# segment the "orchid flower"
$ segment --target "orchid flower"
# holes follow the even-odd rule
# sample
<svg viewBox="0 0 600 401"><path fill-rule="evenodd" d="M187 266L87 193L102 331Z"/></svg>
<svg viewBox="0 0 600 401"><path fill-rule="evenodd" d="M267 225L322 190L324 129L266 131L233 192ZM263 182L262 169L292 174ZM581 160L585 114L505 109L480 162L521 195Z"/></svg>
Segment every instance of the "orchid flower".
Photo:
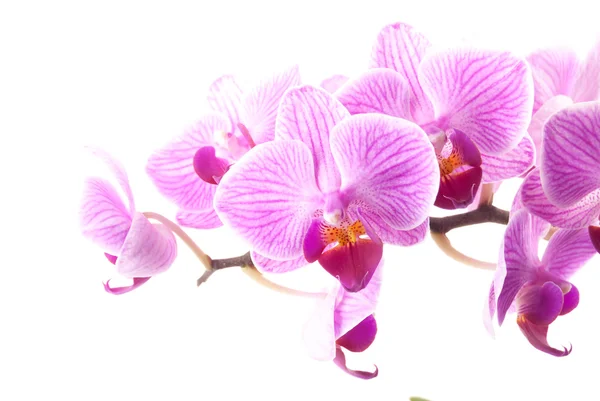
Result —
<svg viewBox="0 0 600 401"><path fill-rule="evenodd" d="M276 113L281 97L287 89L300 83L298 68L294 67L279 74L275 74L247 92L243 92L232 76L226 75L218 79L210 86L207 99L212 112L204 115L195 125L151 155L147 165L147 172L154 184L163 195L178 206L177 221L183 226L207 229L223 225L213 210L213 199L217 184L233 163L255 145L272 140L274 135Z"/></svg>
<svg viewBox="0 0 600 401"><path fill-rule="evenodd" d="M600 102L586 102L572 105L552 115L544 127L544 140L542 146L541 167L529 174L523 183L521 191L524 205L533 214L550 222L553 226L571 229L588 228L593 243L600 252L600 228L598 222L600 211Z"/></svg>
<svg viewBox="0 0 600 401"><path fill-rule="evenodd" d="M109 281L104 284L106 291L113 294L122 294L130 291L145 283L152 277L167 270L172 264L177 254L177 246L173 233L163 224L150 222L142 213L136 211L133 196L125 170L119 162L103 151L96 149L91 151L106 163L127 199L127 207L115 188L108 180L98 177L87 178L84 185L84 191L80 208L80 222L82 234L102 249L106 257L116 268L118 274L126 278L134 279L132 285L124 287L110 287Z"/></svg>
<svg viewBox="0 0 600 401"><path fill-rule="evenodd" d="M272 261L267 265L276 267L279 273L317 261L349 291L359 291L367 285L381 259L383 243L407 245L420 241L427 233L427 216L435 198L439 181L439 171L432 146L423 130L409 121L379 114L350 115L343 105L323 89L309 86L301 86L289 90L282 99L276 122L276 140L253 148L231 168L219 184L215 197L215 208L221 220L250 244L255 262Z"/></svg>
<svg viewBox="0 0 600 401"><path fill-rule="evenodd" d="M486 317L490 322L497 310L498 325L502 324L509 309L517 312L517 323L528 341L537 349L555 356L564 356L569 354L571 350L554 348L547 342L547 333L550 325L557 317L568 313L575 309L579 302L579 293L576 287L568 281L596 252L585 229L575 230L559 230L551 238L541 260L538 256L538 241L550 227L547 222L528 213L525 209L521 209L512 216L506 230L494 282L491 289Z"/></svg>
<svg viewBox="0 0 600 401"><path fill-rule="evenodd" d="M435 147L440 171L440 186L435 205L445 209L463 208L471 204L481 183L497 182L520 175L532 165L534 158L534 148L531 138L524 134L531 119L533 92L531 75L527 64L509 53L468 49L452 49L433 53L429 51L430 42L407 24L397 23L385 27L379 34L372 53L371 69L356 79L351 80L336 92L336 96L352 114L375 112L408 119L420 125L429 136Z"/></svg>
<svg viewBox="0 0 600 401"><path fill-rule="evenodd" d="M364 352L373 342L377 332L377 325L374 315L380 290L383 265L383 261L376 271L368 286L359 292L347 292L339 284L334 286L326 298L319 302L315 311L304 327L304 341L309 353L314 359L322 361L332 361L343 370L355 377L366 379L375 378L378 374L377 366L374 372L351 370L346 365L346 359L343 349L353 352Z"/></svg>

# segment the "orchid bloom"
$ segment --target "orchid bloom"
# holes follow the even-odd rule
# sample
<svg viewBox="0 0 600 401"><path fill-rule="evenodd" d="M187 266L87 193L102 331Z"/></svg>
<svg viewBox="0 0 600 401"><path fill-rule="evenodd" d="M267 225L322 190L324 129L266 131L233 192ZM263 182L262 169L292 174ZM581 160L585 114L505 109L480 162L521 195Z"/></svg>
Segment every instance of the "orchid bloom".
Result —
<svg viewBox="0 0 600 401"><path fill-rule="evenodd" d="M521 193L525 207L533 214L549 222L556 227L571 229L576 229L589 227L590 236L596 248L600 251L600 229L598 222L600 211L600 102L586 102L572 105L552 115L544 127L544 140L542 146L541 167L528 175L522 185Z"/></svg>
<svg viewBox="0 0 600 401"><path fill-rule="evenodd" d="M116 266L117 273L123 277L133 279L133 284L125 287L110 287L109 281L104 284L106 291L113 294L121 294L131 291L148 281L151 277L163 272L171 266L177 255L177 246L173 233L161 223L152 223L141 213L136 211L133 197L126 172L121 164L106 153L97 149L92 152L106 163L127 199L127 207L112 184L106 179L98 177L87 178L84 184L84 191L80 208L80 222L82 234L103 250L107 259Z"/></svg>
<svg viewBox="0 0 600 401"><path fill-rule="evenodd" d="M534 158L534 145L525 132L531 119L533 92L531 75L527 64L509 53L468 49L454 49L433 53L429 51L430 42L407 24L397 23L385 27L379 34L372 53L371 70L352 80L336 91L336 96L352 114L375 112L408 119L420 125L429 136L435 147L440 171L440 186L435 205L445 209L463 208L471 204L481 183L497 182L520 175L532 165Z"/></svg>
<svg viewBox="0 0 600 401"><path fill-rule="evenodd" d="M304 327L304 341L310 356L317 360L324 361L332 361L343 370L353 376L364 379L375 378L378 374L377 366L374 372L360 371L349 369L346 364L346 359L343 349L353 352L364 352L373 342L377 332L377 325L374 315L382 280L383 261L376 271L368 286L359 292L347 292L339 284L334 286L326 298L319 302L315 311Z"/></svg>
<svg viewBox="0 0 600 401"><path fill-rule="evenodd" d="M317 261L349 291L359 291L367 285L381 259L383 243L410 245L423 239L427 232L427 216L435 198L439 181L439 171L432 146L423 130L409 121L379 114L350 115L343 105L323 89L310 86L301 86L289 90L282 99L276 122L276 140L254 148L235 164L220 182L215 197L215 208L221 220L249 243L253 250L253 261L264 270L287 271Z"/></svg>
<svg viewBox="0 0 600 401"><path fill-rule="evenodd" d="M535 145L537 153L536 166L540 165L543 126L550 116L556 112L574 103L592 101L600 99L600 40L588 54L586 60L582 61L572 49L556 48L537 50L526 58L531 67L534 84L534 96L533 117L528 131Z"/></svg>
<svg viewBox="0 0 600 401"><path fill-rule="evenodd" d="M255 145L273 140L276 114L280 99L287 89L300 83L298 68L294 67L262 81L259 85L246 92L242 91L232 76L226 75L218 79L210 86L207 99L212 112L204 115L195 125L151 155L147 165L147 172L154 184L163 195L178 206L177 221L183 226L206 229L218 227L222 225L213 208L213 199L217 184L233 163Z"/></svg>
<svg viewBox="0 0 600 401"><path fill-rule="evenodd" d="M559 230L551 238L541 260L538 256L538 242L550 227L547 222L528 213L524 208L512 215L506 230L494 282L491 288L487 313L488 325L497 310L499 326L503 322L508 311L513 310L517 312L517 324L529 342L537 349L555 356L564 356L569 354L571 350L554 348L547 342L547 334L549 326L558 316L567 314L576 308L579 302L579 293L576 287L568 281L596 252L585 229L575 230Z"/></svg>

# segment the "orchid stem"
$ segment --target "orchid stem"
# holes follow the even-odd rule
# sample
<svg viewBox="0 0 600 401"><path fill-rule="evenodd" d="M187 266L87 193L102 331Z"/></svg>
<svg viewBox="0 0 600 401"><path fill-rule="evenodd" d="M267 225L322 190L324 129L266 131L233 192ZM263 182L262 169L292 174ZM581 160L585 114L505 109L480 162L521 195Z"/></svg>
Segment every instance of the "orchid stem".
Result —
<svg viewBox="0 0 600 401"><path fill-rule="evenodd" d="M212 270L212 259L201 250L199 246L195 243L189 235L182 230L178 225L167 218L157 213L151 212L144 212L143 215L150 219L153 219L163 224L179 237L192 251L208 271Z"/></svg>
<svg viewBox="0 0 600 401"><path fill-rule="evenodd" d="M509 212L491 205L484 204L475 210L456 215L441 217L430 217L430 229L432 233L445 234L456 228L490 222L504 225L508 224L509 216Z"/></svg>
<svg viewBox="0 0 600 401"><path fill-rule="evenodd" d="M286 287L271 281L268 279L253 266L242 266L242 271L247 275L253 280L259 284L274 291L285 294L295 296L314 298L325 298L328 294L322 293L307 292Z"/></svg>
<svg viewBox="0 0 600 401"><path fill-rule="evenodd" d="M434 241L439 248L448 256L457 261L464 264L481 269L488 270L496 270L496 264L482 261L472 258L460 252L453 247L450 241L445 233L440 233L431 231L431 236Z"/></svg>

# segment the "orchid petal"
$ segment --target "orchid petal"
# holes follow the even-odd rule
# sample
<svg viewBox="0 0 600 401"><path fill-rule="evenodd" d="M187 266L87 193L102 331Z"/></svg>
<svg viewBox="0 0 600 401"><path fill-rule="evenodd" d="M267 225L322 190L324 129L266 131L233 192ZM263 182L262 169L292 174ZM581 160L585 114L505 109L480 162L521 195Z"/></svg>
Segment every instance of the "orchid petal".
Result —
<svg viewBox="0 0 600 401"><path fill-rule="evenodd" d="M541 265L537 255L539 238L546 229L547 231L548 224L540 219L531 215L524 210L521 210L511 217L504 236L504 261L506 268L506 274L501 290L498 294L498 301L497 308L499 325L502 325L507 312L514 300L517 294L526 283L534 278L536 273L536 269Z"/></svg>
<svg viewBox="0 0 600 401"><path fill-rule="evenodd" d="M377 332L377 324L373 314L368 316L356 326L335 341L338 345L352 352L364 352L373 342Z"/></svg>
<svg viewBox="0 0 600 401"><path fill-rule="evenodd" d="M97 157L105 163L116 180L128 201L128 210L130 215L135 212L135 207L134 200L127 173L123 165L119 161L114 158L107 152L99 148L89 147L85 148L93 155Z"/></svg>
<svg viewBox="0 0 600 401"><path fill-rule="evenodd" d="M489 293L484 306L483 315L483 320L484 326L492 338L495 338L495 335L493 321L493 317L495 316L496 308L496 301L494 289L494 284L492 283Z"/></svg>
<svg viewBox="0 0 600 401"><path fill-rule="evenodd" d="M252 250L251 257L254 265L261 273L284 273L295 270L302 267L306 266L308 262L303 254L294 259L286 260L276 260L268 258Z"/></svg>
<svg viewBox="0 0 600 401"><path fill-rule="evenodd" d="M413 229L405 230L401 230L395 229L387 224L375 213L367 209L361 209L360 214L356 213L350 208L348 211L351 216L356 220L364 221L371 226L374 232L384 244L407 246L411 246L421 242L429 235L429 218L427 218L420 224Z"/></svg>
<svg viewBox="0 0 600 401"><path fill-rule="evenodd" d="M589 53L584 63L580 65L572 96L576 102L582 102L598 100L600 97L600 40L595 43L595 45Z"/></svg>
<svg viewBox="0 0 600 401"><path fill-rule="evenodd" d="M557 277L563 280L567 280L589 261L596 253L596 250L592 243L587 228L576 230L570 230L562 229L557 231L550 239L542 259L542 263L548 271Z"/></svg>
<svg viewBox="0 0 600 401"><path fill-rule="evenodd" d="M377 68L369 70L357 78L348 82L335 93L336 97L348 110L352 114L357 114L375 112L402 118L411 119L410 104L410 88L402 75L391 69Z"/></svg>
<svg viewBox="0 0 600 401"><path fill-rule="evenodd" d="M381 287L384 265L382 261L378 267L377 267L373 276L366 287L358 292L350 292L340 289L341 297L337 303L334 314L335 330L335 339L339 338L347 333L375 311L377 304Z"/></svg>
<svg viewBox="0 0 600 401"><path fill-rule="evenodd" d="M106 180L94 177L95 178L89 178L85 181L83 194L79 214L81 231L84 236L108 253L118 255L124 242L131 225L132 219L125 205L113 186Z"/></svg>
<svg viewBox="0 0 600 401"><path fill-rule="evenodd" d="M331 135L331 144L333 156L342 176L342 192L352 199L365 204L393 228L406 230L414 228L423 222L428 215L438 190L440 174L432 144L420 127L406 120L377 114L362 114L352 116L337 125Z"/></svg>
<svg viewBox="0 0 600 401"><path fill-rule="evenodd" d="M419 82L417 71L419 64L430 47L429 41L421 34L408 25L401 22L386 26L382 29L377 37L377 41L372 51L371 62L371 67L390 68L400 73L410 86L411 96L411 108L413 120L419 124L429 122L434 116L434 110L432 104L424 92Z"/></svg>
<svg viewBox="0 0 600 401"><path fill-rule="evenodd" d="M325 79L321 82L320 87L321 87L328 92L333 94L335 92L343 85L349 80L349 77L337 74Z"/></svg>
<svg viewBox="0 0 600 401"><path fill-rule="evenodd" d="M548 325L536 325L530 322L526 319L517 319L518 325L522 332L528 340L536 349L554 356L567 356L572 350L572 346L569 350L565 347L561 350L551 347L547 340Z"/></svg>
<svg viewBox="0 0 600 401"><path fill-rule="evenodd" d="M526 134L516 147L500 155L495 155L481 154L482 162L482 182L485 183L499 182L508 179L519 176L529 170L535 161L536 150L533 142L530 136Z"/></svg>
<svg viewBox="0 0 600 401"><path fill-rule="evenodd" d="M453 128L461 130L471 138L483 153L492 154L500 154L516 146L525 132L530 121L533 101L531 75L526 63L508 53L461 49L433 54L423 60L419 68L419 79L424 91L432 102L441 129Z"/></svg>
<svg viewBox="0 0 600 401"><path fill-rule="evenodd" d="M200 178L207 183L216 185L227 171L230 164L228 160L216 156L216 149L212 146L205 146L198 149L193 158L193 167L195 172L198 176Z"/></svg>
<svg viewBox="0 0 600 401"><path fill-rule="evenodd" d="M127 293L132 291L148 281L152 277L134 277L133 280L133 284L128 286L118 287L110 287L110 279L104 285L105 291L111 294L115 295L119 295Z"/></svg>
<svg viewBox="0 0 600 401"><path fill-rule="evenodd" d="M306 85L290 89L282 99L277 118L276 129L276 138L284 140L300 140L311 150L314 160L317 184L321 191L325 193L339 189L340 183L340 175L332 156L329 142L330 132L335 125L350 115L343 105L330 94L322 89Z"/></svg>
<svg viewBox="0 0 600 401"><path fill-rule="evenodd" d="M153 224L142 213L135 213L132 223L116 263L116 268L118 273L127 278L144 277L150 277L165 271L171 266L177 255L177 246L175 238L172 232L165 226L159 223Z"/></svg>
<svg viewBox="0 0 600 401"><path fill-rule="evenodd" d="M579 293L578 288L571 284L570 290L564 296L563 306L560 315L565 315L571 312L578 306L579 302Z"/></svg>
<svg viewBox="0 0 600 401"><path fill-rule="evenodd" d="M528 132L532 139L536 150L536 160L535 165L539 167L541 162L541 155L543 132L543 127L547 121L553 114L566 107L570 106L573 102L571 98L562 95L558 95L551 98L544 103L534 114L528 129Z"/></svg>
<svg viewBox="0 0 600 401"><path fill-rule="evenodd" d="M207 101L212 110L224 114L228 118L230 125L226 132L234 132L237 124L240 120L240 114L242 91L232 75L224 75L213 82L208 89Z"/></svg>
<svg viewBox="0 0 600 401"><path fill-rule="evenodd" d="M548 281L541 285L534 285L526 286L519 292L518 299L519 304L518 313L523 316L532 323L538 325L550 325L559 315L563 306L563 293L560 287L553 282Z"/></svg>
<svg viewBox="0 0 600 401"><path fill-rule="evenodd" d="M320 361L330 361L334 359L336 352L335 339L336 341L334 319L334 312L336 305L336 301L341 290L338 283L335 287L328 293L326 297L317 301L315 310L309 319L305 324L303 330L303 339L309 355L313 358Z"/></svg>
<svg viewBox="0 0 600 401"><path fill-rule="evenodd" d="M556 48L558 49L546 49L538 50L526 58L531 67L534 85L534 101L533 112L535 113L545 103L551 98L558 95L570 96L574 86L579 64L577 54L571 49Z"/></svg>
<svg viewBox="0 0 600 401"><path fill-rule="evenodd" d="M184 135L180 136L152 154L149 159L146 169L148 175L161 194L181 208L189 210L199 210L211 208L215 190L215 186L206 182L199 178L194 169L193 163L195 154L200 148L213 145L213 133L220 131L228 131L229 123L225 117L217 114L205 115L197 124L186 131Z"/></svg>
<svg viewBox="0 0 600 401"><path fill-rule="evenodd" d="M542 177L542 185L549 200L559 207L567 207L573 205L591 192L600 187L600 102L578 103L553 114L545 125L541 163Z"/></svg>
<svg viewBox="0 0 600 401"><path fill-rule="evenodd" d="M214 229L222 226L223 224L213 208L201 210L179 210L176 215L176 219L179 225L192 228L201 229Z"/></svg>
<svg viewBox="0 0 600 401"><path fill-rule="evenodd" d="M286 70L260 82L260 84L245 94L243 101L243 112L241 117L242 121L249 131L255 143L258 144L273 140L275 134L276 116L280 102L284 94L289 88L300 85L300 78L298 66L294 66Z"/></svg>
<svg viewBox="0 0 600 401"><path fill-rule="evenodd" d="M540 170L536 169L529 174L524 181L521 187L521 191L522 201L525 207L533 214L547 221L557 227L573 229L586 227L598 221L598 217L600 214L600 190L595 191L580 201L569 207L565 208L560 208L551 203L548 199L543 189L540 174Z"/></svg>
<svg viewBox="0 0 600 401"><path fill-rule="evenodd" d="M336 352L334 360L333 359L334 363L344 371L354 377L367 380L377 377L378 373L378 367L376 366L373 372L364 371L349 369L346 365L346 358L341 348L336 348Z"/></svg>
<svg viewBox="0 0 600 401"><path fill-rule="evenodd" d="M305 144L299 141L282 141L267 142L252 149L230 169L217 187L215 198L215 208L221 220L249 243L255 251L269 258L280 260L294 259L302 254L303 241L314 213L320 205L321 195L316 185L313 162L310 150Z"/></svg>
<svg viewBox="0 0 600 401"><path fill-rule="evenodd" d="M442 176L440 180L440 184L437 196L434 205L441 208L451 210L459 208L464 208L470 205L473 201L481 183L482 177L482 169L479 167L473 167L460 172Z"/></svg>

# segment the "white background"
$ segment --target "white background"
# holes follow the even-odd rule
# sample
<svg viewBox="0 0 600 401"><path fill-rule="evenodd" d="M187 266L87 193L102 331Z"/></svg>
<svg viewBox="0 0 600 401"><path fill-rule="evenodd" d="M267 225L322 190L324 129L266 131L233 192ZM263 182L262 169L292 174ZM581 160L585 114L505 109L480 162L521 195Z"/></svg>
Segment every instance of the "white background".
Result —
<svg viewBox="0 0 600 401"><path fill-rule="evenodd" d="M233 73L250 83L283 67L299 62L304 82L316 84L333 73L357 75L366 69L372 43L383 25L401 20L416 26L438 46L466 43L511 49L522 55L538 46L571 45L584 52L600 31L592 1L537 2L517 1L403 1L331 2L307 0L299 2L229 1L165 2L3 2L0 6L0 156L2 228L0 276L0 400L187 400L290 399L404 400L415 394L438 401L551 400L599 400L598 363L600 356L598 262L597 257L573 280L581 292L581 304L574 312L552 324L550 342L556 345L574 343L573 354L559 359L538 352L527 343L510 316L494 341L485 332L480 318L493 273L460 265L445 257L430 240L411 249L387 248L385 278L378 315L379 334L370 350L349 360L353 367L366 368L377 362L381 376L367 383L345 375L331 363L314 362L304 352L300 332L313 307L313 301L276 294L253 283L236 268L217 273L201 288L194 286L201 267L182 244L174 267L129 295L111 296L103 291L102 282L115 274L99 250L78 236L76 214L83 177L93 169L81 150L86 143L106 148L126 165L139 209L174 216L175 208L158 195L143 171L148 154L192 123L202 114L206 87L222 73ZM476 257L494 262L503 228L484 225L451 233L455 246ZM225 228L209 232L188 231L212 257L236 256L246 250ZM506 184L498 195L499 204L507 208L518 182ZM306 270L283 280L289 284L306 280ZM316 266L311 277L324 278Z"/></svg>

